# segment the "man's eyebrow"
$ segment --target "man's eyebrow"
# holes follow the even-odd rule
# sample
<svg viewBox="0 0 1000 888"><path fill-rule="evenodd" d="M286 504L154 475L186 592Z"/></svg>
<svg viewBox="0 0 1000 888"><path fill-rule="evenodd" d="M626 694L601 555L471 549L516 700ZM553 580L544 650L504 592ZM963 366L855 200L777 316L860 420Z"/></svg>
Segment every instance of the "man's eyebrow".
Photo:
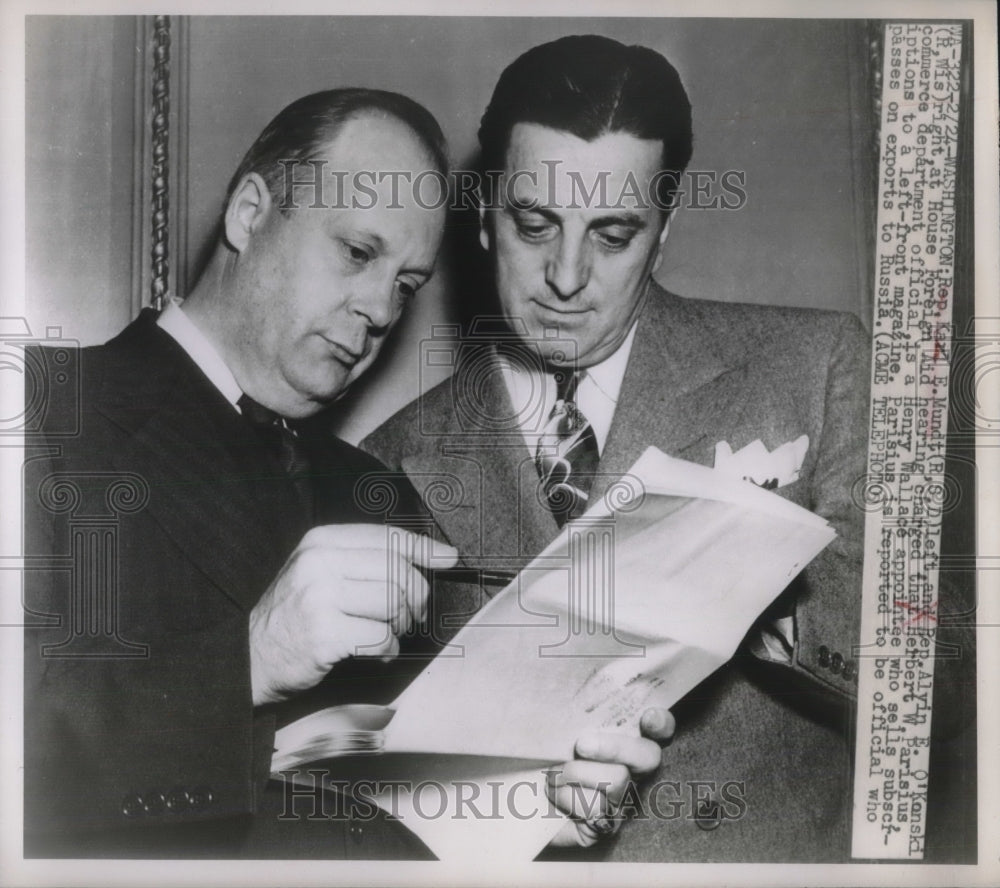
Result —
<svg viewBox="0 0 1000 888"><path fill-rule="evenodd" d="M434 268L433 264L428 266L413 266L401 269L403 273L411 274L428 279L432 277L434 272Z"/></svg>
<svg viewBox="0 0 1000 888"><path fill-rule="evenodd" d="M647 227L647 221L636 213L628 212L617 214L612 214L595 218L587 226L592 229L609 226L621 226L631 228L636 231L641 230Z"/></svg>
<svg viewBox="0 0 1000 888"><path fill-rule="evenodd" d="M505 204L504 209L509 212L520 214L536 214L552 224L561 225L563 221L559 214L548 208L540 205L534 201L530 203L520 204L514 200L509 203Z"/></svg>
<svg viewBox="0 0 1000 888"><path fill-rule="evenodd" d="M631 228L635 231L644 230L647 226L647 221L639 215L633 212L624 212L597 217L588 223L588 228L592 229L610 226L619 226ZM546 207L534 204L520 205L516 202L512 201L504 205L505 210L516 213L533 213L541 216L552 223L558 224L562 222L559 215Z"/></svg>
<svg viewBox="0 0 1000 888"><path fill-rule="evenodd" d="M378 251L383 252L386 247L386 242L382 236L373 231L365 229L358 229L353 236L370 241Z"/></svg>

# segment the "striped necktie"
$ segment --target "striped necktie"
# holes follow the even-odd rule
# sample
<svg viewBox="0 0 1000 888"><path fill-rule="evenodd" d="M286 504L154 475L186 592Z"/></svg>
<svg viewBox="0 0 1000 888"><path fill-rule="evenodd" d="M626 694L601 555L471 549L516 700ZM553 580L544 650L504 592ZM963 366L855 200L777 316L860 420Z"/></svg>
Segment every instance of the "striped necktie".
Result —
<svg viewBox="0 0 1000 888"><path fill-rule="evenodd" d="M539 439L535 459L545 500L560 527L568 520L578 517L585 511L590 490L599 459L597 440L590 423L577 407L574 398L582 373L561 370L555 372L556 388L556 402Z"/></svg>

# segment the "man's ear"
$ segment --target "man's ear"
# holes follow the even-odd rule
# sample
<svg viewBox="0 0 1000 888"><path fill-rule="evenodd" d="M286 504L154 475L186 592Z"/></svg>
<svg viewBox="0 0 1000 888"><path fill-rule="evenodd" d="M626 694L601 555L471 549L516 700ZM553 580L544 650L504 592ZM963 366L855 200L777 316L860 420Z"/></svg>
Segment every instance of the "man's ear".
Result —
<svg viewBox="0 0 1000 888"><path fill-rule="evenodd" d="M651 273L655 273L662 263L663 257L663 249L669 233L670 224L673 217L673 212L666 219L658 239L657 253Z"/></svg>
<svg viewBox="0 0 1000 888"><path fill-rule="evenodd" d="M225 236L227 242L236 252L241 253L246 247L252 234L258 229L272 210L272 199L266 183L259 174L252 172L247 174L241 179L229 200L224 216Z"/></svg>
<svg viewBox="0 0 1000 888"><path fill-rule="evenodd" d="M484 250L490 250L490 233L488 229L489 222L486 215L486 207L485 202L481 188L477 190L478 205L478 209L480 228L479 237L480 243Z"/></svg>

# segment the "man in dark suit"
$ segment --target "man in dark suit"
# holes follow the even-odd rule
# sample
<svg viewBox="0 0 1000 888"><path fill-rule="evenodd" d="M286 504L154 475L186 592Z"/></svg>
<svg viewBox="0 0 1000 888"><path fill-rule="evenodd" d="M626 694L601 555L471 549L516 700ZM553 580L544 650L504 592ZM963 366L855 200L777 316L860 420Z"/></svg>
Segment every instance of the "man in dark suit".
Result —
<svg viewBox="0 0 1000 888"><path fill-rule="evenodd" d="M455 374L384 424L361 445L422 488L445 477L463 497L440 508L427 498L439 528L470 569L539 553L562 526L601 496L648 446L708 466L750 446L764 454L744 474L830 521L838 535L752 628L736 657L676 707L677 736L641 795L625 794L632 819L608 829L618 787L603 818L575 822L563 839L593 845L593 859L715 861L845 860L849 852L851 753L847 724L857 683L852 648L858 643L863 515L851 493L865 471L869 349L863 329L855 317L828 312L687 300L663 291L651 277L660 262L681 175L691 155L691 108L677 73L657 52L597 37L565 38L530 50L504 70L478 132L485 169L505 173L481 210L481 241L489 253L505 329L486 335L484 321L457 351ZM478 587L466 586L432 602L434 632L444 641L459 614L472 614L485 600ZM788 466L764 459L787 444ZM569 763L556 790L579 778Z"/></svg>
<svg viewBox="0 0 1000 888"><path fill-rule="evenodd" d="M307 96L282 111L255 142L231 181L218 244L205 271L187 298L157 314L149 309L110 343L74 354L62 349L34 356L63 374L72 369L81 384L45 391L47 420L44 432L25 441L26 556L49 556L56 567L33 570L25 589L25 849L27 856L413 856L426 852L403 833L371 820L362 829L346 820L281 822L281 796L266 788L276 723L289 717L281 707L311 687L315 704L347 701L390 702L399 686L391 661L404 634L422 617L428 585L418 569L432 564L428 537L403 531L407 552L390 549L383 520L420 517L405 482L396 485L393 515L365 494L360 481L385 467L342 441L315 447L306 422L334 400L372 363L408 299L431 277L443 227L443 210L423 208L406 192L390 194L391 180L371 181L361 206L296 190L294 163L339 171L446 172L445 140L426 109L399 94L350 88ZM449 546L433 551L436 567L454 562Z"/></svg>

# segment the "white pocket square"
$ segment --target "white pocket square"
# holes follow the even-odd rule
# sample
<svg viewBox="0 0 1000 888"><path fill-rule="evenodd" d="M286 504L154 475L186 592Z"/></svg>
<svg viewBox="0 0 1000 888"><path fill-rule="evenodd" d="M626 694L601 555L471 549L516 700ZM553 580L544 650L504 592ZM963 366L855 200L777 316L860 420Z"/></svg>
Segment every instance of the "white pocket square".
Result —
<svg viewBox="0 0 1000 888"><path fill-rule="evenodd" d="M714 469L729 476L750 481L766 489L774 489L797 481L808 448L809 440L806 434L793 441L788 442L769 452L759 438L734 453L727 441L716 443Z"/></svg>

